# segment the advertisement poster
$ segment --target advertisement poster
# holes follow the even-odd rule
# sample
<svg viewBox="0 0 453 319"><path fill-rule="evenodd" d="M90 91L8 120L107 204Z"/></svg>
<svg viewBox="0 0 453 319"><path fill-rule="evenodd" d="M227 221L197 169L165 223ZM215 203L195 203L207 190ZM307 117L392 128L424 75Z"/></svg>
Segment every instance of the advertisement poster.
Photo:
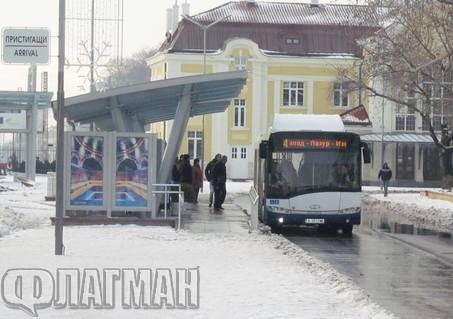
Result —
<svg viewBox="0 0 453 319"><path fill-rule="evenodd" d="M147 197L148 191L148 139L141 137L117 137L116 146L116 173L115 196L115 205L118 207L148 207Z"/></svg>
<svg viewBox="0 0 453 319"><path fill-rule="evenodd" d="M73 136L71 143L71 163L70 196L70 205L77 206L103 206L103 195L104 191L103 186L103 167L104 145L104 138L93 136Z"/></svg>

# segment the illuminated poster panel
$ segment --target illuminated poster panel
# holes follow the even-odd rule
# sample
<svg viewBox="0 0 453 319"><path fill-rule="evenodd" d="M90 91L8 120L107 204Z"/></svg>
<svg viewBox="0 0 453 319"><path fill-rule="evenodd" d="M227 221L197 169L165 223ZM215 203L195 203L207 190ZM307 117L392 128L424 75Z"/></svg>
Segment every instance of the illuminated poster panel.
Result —
<svg viewBox="0 0 453 319"><path fill-rule="evenodd" d="M104 149L104 138L97 136L73 136L71 140L71 157L70 180L70 205L75 206L89 206L94 207L103 206L104 196L103 177L104 169L103 165Z"/></svg>
<svg viewBox="0 0 453 319"><path fill-rule="evenodd" d="M143 137L116 137L116 171L115 194L115 207L148 207L148 165L149 161L148 154L149 148L148 143L148 139Z"/></svg>

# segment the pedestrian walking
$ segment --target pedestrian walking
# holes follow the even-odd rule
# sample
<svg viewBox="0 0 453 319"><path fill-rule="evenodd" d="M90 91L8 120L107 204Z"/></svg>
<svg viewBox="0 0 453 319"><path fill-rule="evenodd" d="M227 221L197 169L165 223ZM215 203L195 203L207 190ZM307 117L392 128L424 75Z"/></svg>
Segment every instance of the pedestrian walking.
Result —
<svg viewBox="0 0 453 319"><path fill-rule="evenodd" d="M222 156L222 155L218 153L207 165L205 169L205 176L206 178L210 184L210 186L209 207L212 207L215 189L214 187L213 176L213 170L217 162L221 160Z"/></svg>
<svg viewBox="0 0 453 319"><path fill-rule="evenodd" d="M200 160L196 158L193 163L194 163L192 169L192 201L194 204L198 204L198 199L199 191L202 186L203 182L203 177L201 168L199 164Z"/></svg>
<svg viewBox="0 0 453 319"><path fill-rule="evenodd" d="M182 156L182 161L180 167L180 177L181 187L184 193L184 201L187 202L192 202L192 168L190 162L190 156L187 154L183 155Z"/></svg>
<svg viewBox="0 0 453 319"><path fill-rule="evenodd" d="M387 196L388 192L388 188L389 182L392 176L392 171L389 167L387 163L385 162L383 165L382 169L379 171L378 178L379 179L382 181L384 189L384 196Z"/></svg>
<svg viewBox="0 0 453 319"><path fill-rule="evenodd" d="M226 195L226 168L227 156L222 156L221 160L216 163L213 170L213 179L215 192L214 205L215 210L223 210L222 203L223 205Z"/></svg>

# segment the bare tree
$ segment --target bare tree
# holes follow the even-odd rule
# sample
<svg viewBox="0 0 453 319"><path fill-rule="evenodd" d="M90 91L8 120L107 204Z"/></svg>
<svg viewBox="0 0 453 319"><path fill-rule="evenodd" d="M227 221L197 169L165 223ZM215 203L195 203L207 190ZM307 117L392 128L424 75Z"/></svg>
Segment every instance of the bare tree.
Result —
<svg viewBox="0 0 453 319"><path fill-rule="evenodd" d="M112 66L107 69L107 75L103 79L104 84L106 89L135 84L145 82L150 80L150 69L145 60L156 52L156 49L147 50L143 49L133 54L130 58L126 58L120 66Z"/></svg>
<svg viewBox="0 0 453 319"><path fill-rule="evenodd" d="M423 128L429 132L436 146L440 148L444 173L453 179L452 152L453 148L452 144L453 134L448 131L453 123L453 11L452 0L401 0L387 1L388 7L382 8L382 1L373 0L368 4L378 10L385 11L378 31L360 43L363 50L363 58L360 62L360 76L352 75L350 71L345 69L340 71L342 76L351 82L351 87L368 90L372 95L383 98L396 104L398 113L412 115L415 121L415 113L421 117L423 124ZM441 136L436 135L441 131Z"/></svg>

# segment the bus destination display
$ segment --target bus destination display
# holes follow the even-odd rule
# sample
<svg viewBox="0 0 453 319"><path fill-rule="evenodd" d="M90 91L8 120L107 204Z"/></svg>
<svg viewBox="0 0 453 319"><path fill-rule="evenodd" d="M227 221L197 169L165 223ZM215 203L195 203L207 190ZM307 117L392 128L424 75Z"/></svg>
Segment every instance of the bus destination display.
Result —
<svg viewBox="0 0 453 319"><path fill-rule="evenodd" d="M348 146L347 140L343 139L325 139L307 138L303 139L303 138L296 139L288 138L283 138L282 145L283 149L308 149L331 150L346 150Z"/></svg>

